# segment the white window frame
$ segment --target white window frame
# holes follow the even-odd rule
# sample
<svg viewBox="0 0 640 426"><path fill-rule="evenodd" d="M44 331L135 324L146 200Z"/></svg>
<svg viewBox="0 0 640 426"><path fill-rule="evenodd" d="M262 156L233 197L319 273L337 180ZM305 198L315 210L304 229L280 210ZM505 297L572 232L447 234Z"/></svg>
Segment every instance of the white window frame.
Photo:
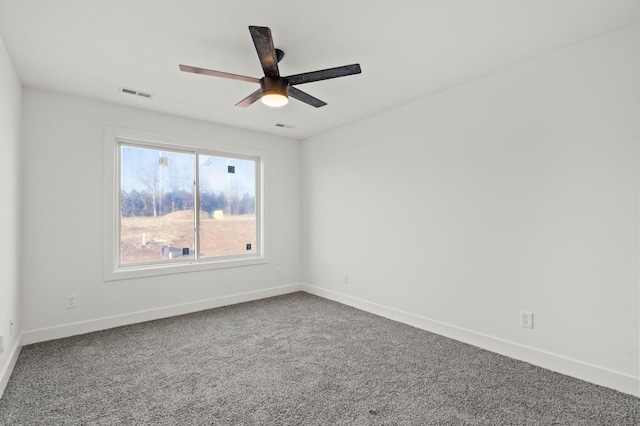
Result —
<svg viewBox="0 0 640 426"><path fill-rule="evenodd" d="M104 281L139 278L233 267L240 267L268 263L266 243L266 222L265 171L267 163L267 152L258 148L241 145L231 145L218 142L164 135L143 131L105 125L104 214ZM119 253L120 199L119 154L121 142L127 144L155 149L163 149L185 151L196 151L201 154L243 159L256 159L256 253L248 255L217 257L211 257L180 262L120 265Z"/></svg>

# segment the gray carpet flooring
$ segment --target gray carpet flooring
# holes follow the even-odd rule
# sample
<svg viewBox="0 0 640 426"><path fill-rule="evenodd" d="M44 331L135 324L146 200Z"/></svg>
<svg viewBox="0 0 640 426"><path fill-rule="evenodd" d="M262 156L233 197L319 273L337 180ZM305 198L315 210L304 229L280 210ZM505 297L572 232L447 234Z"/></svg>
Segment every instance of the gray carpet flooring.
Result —
<svg viewBox="0 0 640 426"><path fill-rule="evenodd" d="M304 293L298 293L26 346L24 346L0 403L1 425L634 425L640 424L640 399L610 389L594 385Z"/></svg>

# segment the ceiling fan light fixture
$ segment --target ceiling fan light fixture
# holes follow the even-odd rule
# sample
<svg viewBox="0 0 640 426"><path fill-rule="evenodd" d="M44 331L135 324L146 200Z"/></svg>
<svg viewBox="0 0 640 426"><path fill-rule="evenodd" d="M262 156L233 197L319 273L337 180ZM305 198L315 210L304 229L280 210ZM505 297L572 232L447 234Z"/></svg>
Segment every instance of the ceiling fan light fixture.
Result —
<svg viewBox="0 0 640 426"><path fill-rule="evenodd" d="M263 93L261 97L262 103L270 107L280 107L286 105L288 102L288 97L282 93L273 92L271 93Z"/></svg>
<svg viewBox="0 0 640 426"><path fill-rule="evenodd" d="M265 77L261 79L261 100L263 104L272 107L280 107L286 105L288 102L289 82L284 79L276 77Z"/></svg>

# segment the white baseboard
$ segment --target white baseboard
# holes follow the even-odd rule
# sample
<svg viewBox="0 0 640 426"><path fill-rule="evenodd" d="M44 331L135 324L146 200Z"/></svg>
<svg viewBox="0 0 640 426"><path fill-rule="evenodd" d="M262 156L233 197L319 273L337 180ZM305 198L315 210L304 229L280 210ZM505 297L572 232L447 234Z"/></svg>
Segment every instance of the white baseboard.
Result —
<svg viewBox="0 0 640 426"><path fill-rule="evenodd" d="M22 344L24 345L98 331L116 327L175 316L245 302L301 291L301 284L293 284L284 286L208 299L199 301L114 316L38 329L25 331L22 335Z"/></svg>
<svg viewBox="0 0 640 426"><path fill-rule="evenodd" d="M607 387L636 396L640 396L640 378L537 349L462 328L403 311L308 284L302 284L301 289L305 292L338 302L396 321L403 323L503 355L589 382Z"/></svg>
<svg viewBox="0 0 640 426"><path fill-rule="evenodd" d="M22 347L21 338L19 337L16 341L11 350L11 353L5 364L0 369L0 398L1 398L7 385L12 372L14 368Z"/></svg>

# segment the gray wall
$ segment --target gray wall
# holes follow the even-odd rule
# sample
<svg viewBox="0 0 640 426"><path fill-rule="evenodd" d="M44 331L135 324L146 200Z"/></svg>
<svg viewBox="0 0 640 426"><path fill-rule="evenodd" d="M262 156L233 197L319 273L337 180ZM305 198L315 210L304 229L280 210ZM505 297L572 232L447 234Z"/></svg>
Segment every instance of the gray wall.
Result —
<svg viewBox="0 0 640 426"><path fill-rule="evenodd" d="M303 277L310 291L550 368L638 394L639 349L639 230L640 26L635 26L307 140L303 144ZM534 312L534 330L519 327L520 310ZM342 284L342 273L348 273L348 284Z"/></svg>
<svg viewBox="0 0 640 426"><path fill-rule="evenodd" d="M0 233L2 240L0 247L0 332L3 336L4 350L0 355L0 395L8 379L6 372L10 370L10 366L19 344L20 310L20 233L21 193L19 183L21 171L21 149L20 138L22 102L22 87L2 39L0 38L0 146L2 150L0 157L0 184L2 188L2 205L0 209ZM9 326L12 319L15 324L12 331Z"/></svg>
<svg viewBox="0 0 640 426"><path fill-rule="evenodd" d="M172 315L290 291L300 280L301 249L300 174L300 145L297 141L85 99L27 88L24 92L24 155L25 159L24 200L24 344L154 318ZM141 130L153 133L244 146L255 146L266 152L269 158L266 183L268 190L267 219L269 264L107 282L103 281L103 187L105 159L105 125ZM78 308L65 309L65 295L77 295ZM282 267L283 277L276 277L275 270Z"/></svg>

